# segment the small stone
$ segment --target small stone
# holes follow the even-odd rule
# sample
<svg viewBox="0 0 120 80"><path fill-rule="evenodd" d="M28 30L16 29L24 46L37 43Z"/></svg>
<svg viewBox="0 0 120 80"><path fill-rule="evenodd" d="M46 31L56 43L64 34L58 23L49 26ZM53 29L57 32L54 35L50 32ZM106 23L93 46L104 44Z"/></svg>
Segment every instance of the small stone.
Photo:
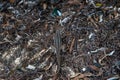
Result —
<svg viewBox="0 0 120 80"><path fill-rule="evenodd" d="M28 69L35 70L36 67L32 65L28 65L26 68Z"/></svg>
<svg viewBox="0 0 120 80"><path fill-rule="evenodd" d="M87 69L86 68L82 68L82 71L86 71Z"/></svg>
<svg viewBox="0 0 120 80"><path fill-rule="evenodd" d="M20 64L20 57L18 57L17 59L16 57L15 64L18 65Z"/></svg>

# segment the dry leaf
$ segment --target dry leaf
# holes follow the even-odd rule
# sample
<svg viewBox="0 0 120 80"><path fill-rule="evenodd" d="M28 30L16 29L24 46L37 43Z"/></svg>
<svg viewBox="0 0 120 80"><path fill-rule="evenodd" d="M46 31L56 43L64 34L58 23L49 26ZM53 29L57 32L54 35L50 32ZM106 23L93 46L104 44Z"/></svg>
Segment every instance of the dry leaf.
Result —
<svg viewBox="0 0 120 80"><path fill-rule="evenodd" d="M52 67L53 63L52 61L49 65L50 66L46 66L45 69L46 70L48 70Z"/></svg>
<svg viewBox="0 0 120 80"><path fill-rule="evenodd" d="M99 68L93 65L90 65L89 67L94 70L97 71L99 71Z"/></svg>
<svg viewBox="0 0 120 80"><path fill-rule="evenodd" d="M14 0L8 0L11 2L9 3L14 3L16 1Z"/></svg>
<svg viewBox="0 0 120 80"><path fill-rule="evenodd" d="M44 11L47 7L47 4L45 2L43 5L43 6Z"/></svg>
<svg viewBox="0 0 120 80"><path fill-rule="evenodd" d="M77 76L70 80L78 80L82 79L86 77L84 74L81 74Z"/></svg>
<svg viewBox="0 0 120 80"><path fill-rule="evenodd" d="M75 5L80 4L78 0L69 0L68 3L68 4Z"/></svg>

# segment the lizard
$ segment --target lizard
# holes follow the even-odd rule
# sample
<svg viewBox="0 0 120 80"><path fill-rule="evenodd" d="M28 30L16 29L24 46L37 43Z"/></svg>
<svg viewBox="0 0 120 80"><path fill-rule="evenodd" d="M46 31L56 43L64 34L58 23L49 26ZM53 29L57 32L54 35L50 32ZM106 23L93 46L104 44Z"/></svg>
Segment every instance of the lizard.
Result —
<svg viewBox="0 0 120 80"><path fill-rule="evenodd" d="M56 73L57 74L59 74L60 70L61 60L60 52L61 42L60 30L58 30L60 29L56 30L55 39L55 43L56 51L56 55L58 67L58 69Z"/></svg>

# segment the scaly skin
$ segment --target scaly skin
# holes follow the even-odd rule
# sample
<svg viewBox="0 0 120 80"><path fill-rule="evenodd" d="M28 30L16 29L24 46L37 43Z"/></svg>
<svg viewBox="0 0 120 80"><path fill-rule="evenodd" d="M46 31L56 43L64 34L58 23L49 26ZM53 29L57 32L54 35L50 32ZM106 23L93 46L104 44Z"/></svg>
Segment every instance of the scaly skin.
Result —
<svg viewBox="0 0 120 80"><path fill-rule="evenodd" d="M61 41L60 34L60 30L57 30L56 33L55 37L55 41L56 53L57 62L58 66L58 70L57 70L56 74L58 74L60 70L60 63L61 65L60 61L61 63L60 56L61 58L60 53Z"/></svg>

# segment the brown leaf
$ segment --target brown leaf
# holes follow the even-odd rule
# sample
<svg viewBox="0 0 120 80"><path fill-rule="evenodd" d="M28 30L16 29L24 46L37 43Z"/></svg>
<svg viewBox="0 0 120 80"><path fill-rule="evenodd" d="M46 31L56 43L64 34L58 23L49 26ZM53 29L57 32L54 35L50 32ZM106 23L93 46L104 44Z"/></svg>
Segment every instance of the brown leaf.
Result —
<svg viewBox="0 0 120 80"><path fill-rule="evenodd" d="M91 73L87 73L83 74L80 73L79 75L71 79L72 80L81 80L79 79L86 80L90 80L86 77L88 76L91 76L92 74Z"/></svg>
<svg viewBox="0 0 120 80"><path fill-rule="evenodd" d="M76 5L80 3L79 2L78 0L69 0L68 3L68 4L72 5Z"/></svg>
<svg viewBox="0 0 120 80"><path fill-rule="evenodd" d="M90 65L89 67L94 70L97 71L99 71L99 68L93 65Z"/></svg>
<svg viewBox="0 0 120 80"><path fill-rule="evenodd" d="M86 76L83 74L81 74L72 79L70 80L79 80L80 78L84 78Z"/></svg>
<svg viewBox="0 0 120 80"><path fill-rule="evenodd" d="M14 0L9 0L10 3L14 3L16 1Z"/></svg>

